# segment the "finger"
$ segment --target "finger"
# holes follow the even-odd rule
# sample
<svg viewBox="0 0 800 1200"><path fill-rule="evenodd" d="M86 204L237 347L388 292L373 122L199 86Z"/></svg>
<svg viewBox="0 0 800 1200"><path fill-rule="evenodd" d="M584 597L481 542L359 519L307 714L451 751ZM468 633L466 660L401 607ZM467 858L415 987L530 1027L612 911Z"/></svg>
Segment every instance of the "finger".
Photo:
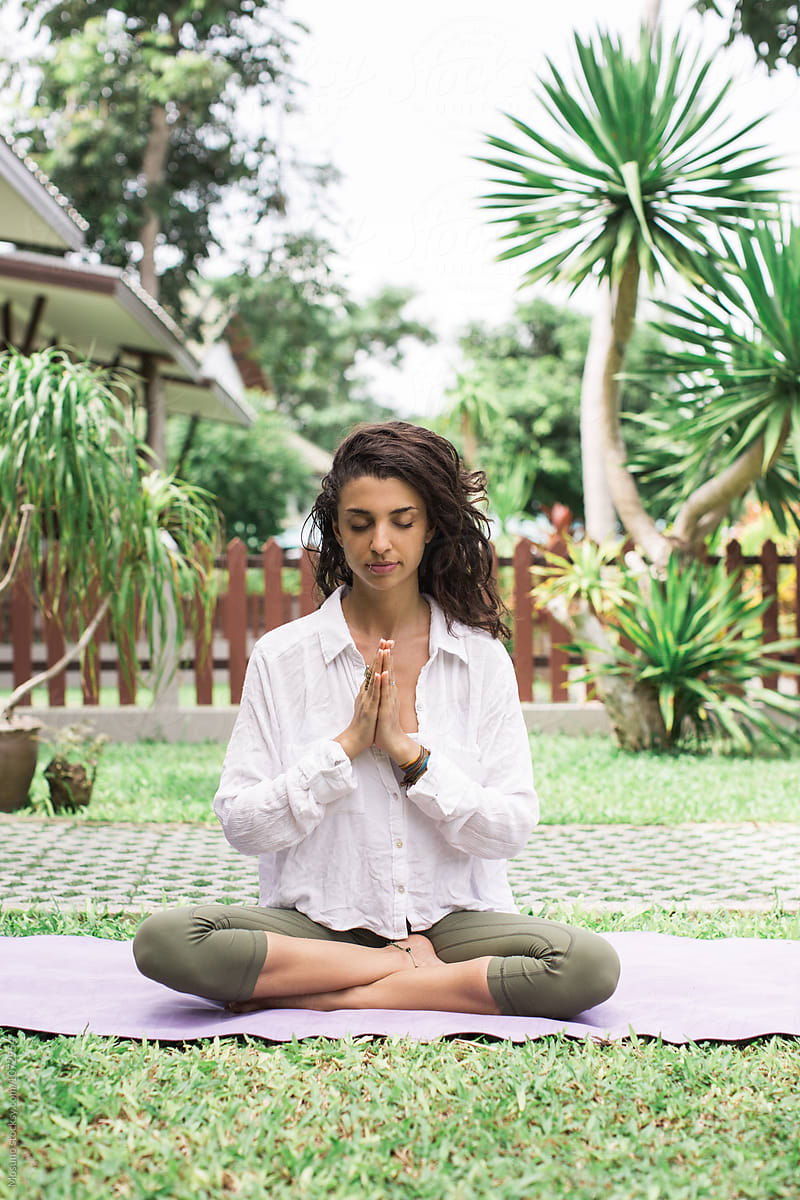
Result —
<svg viewBox="0 0 800 1200"><path fill-rule="evenodd" d="M370 685L374 682L376 675L381 671L381 651L380 645L371 664L366 667L362 687L365 692L369 691Z"/></svg>

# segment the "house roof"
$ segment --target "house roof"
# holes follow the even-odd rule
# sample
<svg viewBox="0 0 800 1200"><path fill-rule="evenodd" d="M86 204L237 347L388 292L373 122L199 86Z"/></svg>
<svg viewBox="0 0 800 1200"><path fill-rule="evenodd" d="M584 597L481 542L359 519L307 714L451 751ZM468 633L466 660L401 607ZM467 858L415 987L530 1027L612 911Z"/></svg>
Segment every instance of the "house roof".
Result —
<svg viewBox="0 0 800 1200"><path fill-rule="evenodd" d="M9 139L0 136L0 240L30 247L52 251L79 250L84 244L84 237L88 224L31 159L20 153Z"/></svg>
<svg viewBox="0 0 800 1200"><path fill-rule="evenodd" d="M97 363L140 372L143 356L158 356L167 412L249 426L254 414L242 395L235 395L217 379L206 372L188 348L179 327L134 278L118 268L65 260L57 256L13 251L0 255L0 298L5 340L26 350L50 343L65 346Z"/></svg>

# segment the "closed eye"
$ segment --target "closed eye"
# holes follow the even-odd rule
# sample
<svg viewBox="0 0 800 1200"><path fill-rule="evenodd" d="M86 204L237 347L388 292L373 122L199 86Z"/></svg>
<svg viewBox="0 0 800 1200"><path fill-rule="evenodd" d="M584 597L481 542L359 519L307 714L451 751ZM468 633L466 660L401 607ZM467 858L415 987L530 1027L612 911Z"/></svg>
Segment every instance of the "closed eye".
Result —
<svg viewBox="0 0 800 1200"><path fill-rule="evenodd" d="M369 527L369 525L359 525L351 524L350 529L355 532L359 532L366 531ZM404 523L396 522L396 528L409 529L413 527L414 522Z"/></svg>

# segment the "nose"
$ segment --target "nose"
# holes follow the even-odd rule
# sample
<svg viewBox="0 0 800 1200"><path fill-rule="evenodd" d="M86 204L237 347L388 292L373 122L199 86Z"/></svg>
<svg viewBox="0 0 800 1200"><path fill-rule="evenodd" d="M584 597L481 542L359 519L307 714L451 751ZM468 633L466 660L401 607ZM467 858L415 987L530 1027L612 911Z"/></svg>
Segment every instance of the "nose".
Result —
<svg viewBox="0 0 800 1200"><path fill-rule="evenodd" d="M374 554L378 556L385 554L391 545L391 539L388 527L382 523L376 522L371 540L371 548Z"/></svg>

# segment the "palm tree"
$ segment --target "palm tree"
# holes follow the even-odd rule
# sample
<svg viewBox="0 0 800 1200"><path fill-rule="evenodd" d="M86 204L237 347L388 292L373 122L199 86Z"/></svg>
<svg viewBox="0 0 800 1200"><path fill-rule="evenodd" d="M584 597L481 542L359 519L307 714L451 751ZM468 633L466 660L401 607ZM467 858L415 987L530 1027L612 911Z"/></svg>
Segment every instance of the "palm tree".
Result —
<svg viewBox="0 0 800 1200"><path fill-rule="evenodd" d="M642 30L638 56L627 54L619 40L603 33L586 42L575 36L579 70L575 79L568 83L549 60L540 105L556 129L549 137L515 117L508 118L526 141L520 145L492 135L487 142L504 156L481 159L500 174L491 180L505 189L484 197L488 209L510 210L495 221L513 226L503 237L512 244L499 258L524 255L530 260L525 279L567 282L575 288L591 276L608 285L610 299L607 341L597 362L597 385L589 391L595 400L600 453L614 503L623 525L651 561L664 566L672 545L645 509L626 461L619 411L619 377L634 324L642 275L652 283L672 270L702 288L715 258L720 232L733 231L755 210L775 203L777 197L764 180L776 167L760 148L747 145L747 136L760 122L760 118L731 133L720 109L731 82L705 97L711 61L689 56L677 38L666 48L660 34Z"/></svg>
<svg viewBox="0 0 800 1200"><path fill-rule="evenodd" d="M672 529L674 542L697 553L731 507L753 486L770 508L779 527L785 532L787 520L800 520L789 502L800 496L800 228L784 215L772 219L756 218L752 228L722 235L726 271L713 262L706 264L706 285L703 292L679 305L661 304L665 317L657 327L682 348L657 354L649 375L656 390L666 377L677 379L680 388L660 397L662 411L670 412L678 395L682 412L680 461L669 451L655 455L655 465L678 485Z"/></svg>
<svg viewBox="0 0 800 1200"><path fill-rule="evenodd" d="M444 426L457 429L460 436L464 460L471 471L479 468L479 442L491 436L492 426L503 417L504 411L501 400L494 394L488 380L471 378L458 374L452 400L444 415Z"/></svg>

